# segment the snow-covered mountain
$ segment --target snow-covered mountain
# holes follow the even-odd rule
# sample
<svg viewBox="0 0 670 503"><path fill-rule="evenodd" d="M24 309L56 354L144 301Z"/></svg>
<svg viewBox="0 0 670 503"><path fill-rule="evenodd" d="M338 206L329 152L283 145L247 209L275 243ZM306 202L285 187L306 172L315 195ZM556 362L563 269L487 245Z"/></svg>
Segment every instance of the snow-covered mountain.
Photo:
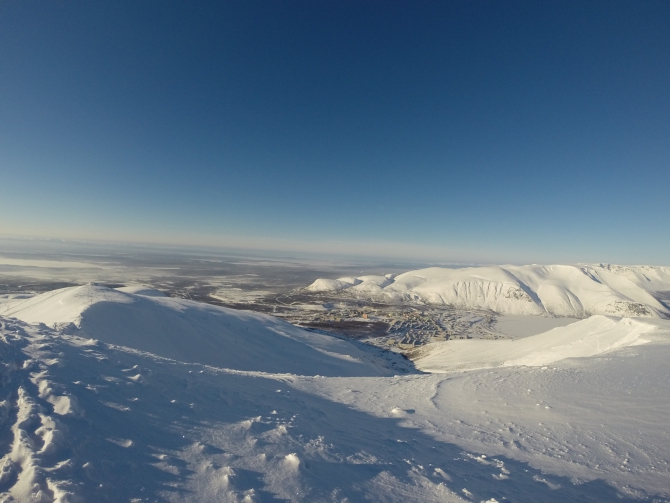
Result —
<svg viewBox="0 0 670 503"><path fill-rule="evenodd" d="M513 314L586 318L592 315L638 316L661 318L670 317L670 308L657 298L657 292L670 292L670 267L601 265L548 265L471 267L458 269L436 267L412 271L398 275L350 277L335 279L318 279L305 289L311 292L332 292L346 290L348 294L364 298L382 298L395 301L409 301L474 309L487 309L503 314Z"/></svg>
<svg viewBox="0 0 670 503"><path fill-rule="evenodd" d="M542 334L513 341L449 341L425 346L418 365L438 373L392 375L393 361L341 340L317 336L268 317L161 297L158 292L138 287L115 290L88 285L3 303L0 324L0 501L25 502L272 502L471 502L536 501L551 502L668 501L670 482L670 382L666 365L670 357L670 320L616 319L599 316Z"/></svg>
<svg viewBox="0 0 670 503"><path fill-rule="evenodd" d="M192 301L165 297L160 292L144 287L129 287L114 289L93 285L86 285L52 291L30 298L0 304L0 316L16 318L29 323L40 323L60 329L65 333L93 339L106 343L128 347L184 362L195 362L222 368L250 371L315 375L384 375L390 372L376 363L367 353L345 341L307 331L274 317L252 312L235 310Z"/></svg>

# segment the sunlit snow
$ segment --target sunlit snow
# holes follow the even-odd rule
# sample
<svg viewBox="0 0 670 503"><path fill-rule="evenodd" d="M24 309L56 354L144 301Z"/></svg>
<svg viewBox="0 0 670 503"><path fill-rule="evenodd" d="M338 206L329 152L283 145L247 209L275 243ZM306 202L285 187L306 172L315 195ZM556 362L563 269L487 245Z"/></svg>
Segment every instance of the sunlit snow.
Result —
<svg viewBox="0 0 670 503"><path fill-rule="evenodd" d="M397 373L398 355L305 330L269 316L165 297L145 285L113 289L88 284L26 298L9 299L0 306L3 447L0 486L5 501L211 501L379 502L628 501L670 499L670 371L670 321L656 317L618 318L599 315L534 336L502 341L460 340L424 345L416 366L429 372Z"/></svg>

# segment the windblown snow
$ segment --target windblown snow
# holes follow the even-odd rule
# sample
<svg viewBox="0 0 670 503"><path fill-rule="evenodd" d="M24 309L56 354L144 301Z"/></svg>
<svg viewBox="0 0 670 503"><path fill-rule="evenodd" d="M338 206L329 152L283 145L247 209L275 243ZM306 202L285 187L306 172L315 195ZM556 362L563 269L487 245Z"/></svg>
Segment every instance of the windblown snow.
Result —
<svg viewBox="0 0 670 503"><path fill-rule="evenodd" d="M485 309L504 314L551 316L584 318L592 315L639 316L662 318L670 317L670 309L654 295L658 292L670 292L670 267L601 265L497 266L454 269L436 267L412 271L395 276L363 276L358 278L318 279L305 289L311 292L345 291L350 294L365 298L377 298L395 301L410 301L441 305L450 305L467 309Z"/></svg>
<svg viewBox="0 0 670 503"><path fill-rule="evenodd" d="M88 284L0 304L0 501L39 502L248 502L281 501L312 502L471 502L536 501L551 502L670 501L670 322L662 319L596 316L545 333L513 341L450 341L425 346L417 365L437 373L397 373L398 362L377 349L302 330L270 317L164 297L146 287L111 289Z"/></svg>

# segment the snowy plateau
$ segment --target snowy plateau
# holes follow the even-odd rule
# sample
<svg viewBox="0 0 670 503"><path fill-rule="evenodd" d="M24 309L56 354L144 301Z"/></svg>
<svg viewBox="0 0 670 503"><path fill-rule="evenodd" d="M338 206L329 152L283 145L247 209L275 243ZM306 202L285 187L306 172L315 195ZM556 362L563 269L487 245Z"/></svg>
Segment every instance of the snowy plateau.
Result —
<svg viewBox="0 0 670 503"><path fill-rule="evenodd" d="M421 345L410 363L399 354L362 343L300 328L276 317L171 297L142 284L111 289L93 284L69 287L31 296L6 296L0 300L0 501L13 502L515 502L670 502L670 315L665 294L670 291L670 267L556 266L485 267L461 269L430 268L401 274L316 280L307 290L398 302L446 304L513 315L581 318L573 323L532 336L501 340L448 340Z"/></svg>

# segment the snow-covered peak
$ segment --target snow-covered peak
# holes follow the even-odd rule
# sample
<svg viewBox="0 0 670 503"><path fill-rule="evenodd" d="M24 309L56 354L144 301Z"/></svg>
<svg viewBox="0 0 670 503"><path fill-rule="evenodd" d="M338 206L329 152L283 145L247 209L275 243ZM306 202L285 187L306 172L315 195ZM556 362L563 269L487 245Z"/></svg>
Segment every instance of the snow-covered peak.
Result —
<svg viewBox="0 0 670 503"><path fill-rule="evenodd" d="M0 315L7 317L14 317L30 323L43 323L50 326L63 324L76 323L80 320L82 313L92 306L100 302L111 302L117 304L132 304L136 299L128 293L92 284L80 286L64 288L48 292L29 298L6 303L0 306Z"/></svg>

